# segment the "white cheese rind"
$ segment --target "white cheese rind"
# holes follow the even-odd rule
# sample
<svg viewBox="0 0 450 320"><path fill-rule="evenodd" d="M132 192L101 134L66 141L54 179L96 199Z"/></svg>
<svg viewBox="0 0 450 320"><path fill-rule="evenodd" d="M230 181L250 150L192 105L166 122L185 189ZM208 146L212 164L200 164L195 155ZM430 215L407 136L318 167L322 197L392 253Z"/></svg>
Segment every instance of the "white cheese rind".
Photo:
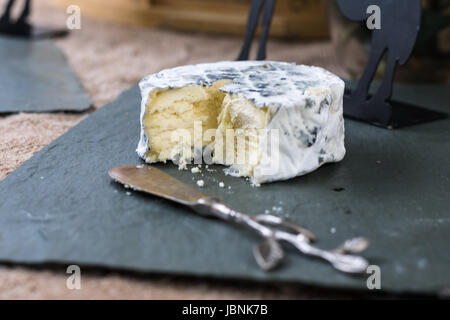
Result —
<svg viewBox="0 0 450 320"><path fill-rule="evenodd" d="M150 93L154 90L177 88L194 85L211 85L218 80L231 79L232 81L219 89L230 95L239 95L253 102L256 107L267 107L271 115L271 119L265 130L266 134L261 141L261 161L253 170L252 182L257 184L279 180L283 180L308 173L328 162L338 162L345 156L343 106L344 82L336 76L321 68L283 62L265 61L244 61L240 62L222 62L184 66L165 70L143 78L139 84L142 98L141 107L141 132L137 152L139 156L145 159L149 138L145 132L143 122ZM267 147L271 138L270 129L278 129L279 141L279 154L278 165L274 165L273 155Z"/></svg>

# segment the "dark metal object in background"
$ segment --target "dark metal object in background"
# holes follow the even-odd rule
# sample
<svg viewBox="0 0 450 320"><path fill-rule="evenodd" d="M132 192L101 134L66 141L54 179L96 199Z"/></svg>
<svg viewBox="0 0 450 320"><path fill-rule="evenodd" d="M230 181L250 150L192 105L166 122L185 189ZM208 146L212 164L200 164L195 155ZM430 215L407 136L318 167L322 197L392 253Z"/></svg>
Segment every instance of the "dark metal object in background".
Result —
<svg viewBox="0 0 450 320"><path fill-rule="evenodd" d="M381 18L381 29L373 29L372 34L372 44L368 63L356 89L344 97L344 112L345 116L387 128L396 128L445 118L447 115L443 113L425 109L415 106L397 102L391 100L395 71L398 64L405 64L413 50L421 23L421 15L422 9L420 0L363 0L359 1L349 0L338 0L338 5L345 16L349 19L355 21L365 21L368 17L367 8L372 5L379 5ZM381 84L374 96L369 96L369 88L380 62L386 53L387 57L386 70Z"/></svg>
<svg viewBox="0 0 450 320"><path fill-rule="evenodd" d="M21 13L17 19L13 20L11 17L11 13L14 4L16 0L8 0L3 13L0 18L0 34L5 34L13 36L29 38L41 38L58 37L66 35L68 31L63 29L59 30L55 30L39 27L34 26L30 24L27 20L30 15L31 11L31 0L24 0L24 5Z"/></svg>
<svg viewBox="0 0 450 320"><path fill-rule="evenodd" d="M251 47L251 43L254 36L261 12L264 6L264 10L262 20L262 32L259 44L259 47L257 55L257 60L265 60L266 56L266 45L271 22L274 10L275 4L275 0L252 0L251 6L248 19L246 35L244 43L238 58L236 59L240 61L249 59L249 52Z"/></svg>

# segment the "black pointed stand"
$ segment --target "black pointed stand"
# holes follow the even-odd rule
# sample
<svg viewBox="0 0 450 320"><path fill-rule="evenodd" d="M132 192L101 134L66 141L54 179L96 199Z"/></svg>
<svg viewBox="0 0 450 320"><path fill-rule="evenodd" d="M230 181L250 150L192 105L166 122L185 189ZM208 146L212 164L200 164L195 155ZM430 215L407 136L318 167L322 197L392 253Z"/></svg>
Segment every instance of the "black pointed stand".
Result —
<svg viewBox="0 0 450 320"><path fill-rule="evenodd" d="M447 118L448 115L444 113L432 110L393 100L384 103L384 104L380 109L380 103L375 103L370 100L373 96L369 96L369 100L361 104L352 99L350 91L346 91L346 94L344 98L344 115L349 118L360 121L366 122L383 128L394 129L433 121Z"/></svg>
<svg viewBox="0 0 450 320"><path fill-rule="evenodd" d="M251 47L252 40L254 36L262 9L264 8L263 16L262 21L262 29L257 56L257 60L266 60L266 45L273 14L275 5L275 0L252 0L248 18L246 34L244 43L240 53L237 59L238 61L247 60L249 59L249 54Z"/></svg>
<svg viewBox="0 0 450 320"><path fill-rule="evenodd" d="M352 92L347 94L344 99L344 115L347 117L390 129L398 128L442 119L448 117L444 113L426 109L416 106L391 100L395 71L398 64L402 65L406 63L414 47L421 22L421 0L362 0L358 1L348 0L337 0L341 10L348 19L355 21L365 21L369 18L368 10L369 6L376 5L380 8L381 28L372 30L372 44L368 63L356 89ZM386 53L387 57L386 68L382 82L378 90L373 96L369 96L369 88L380 62Z"/></svg>
<svg viewBox="0 0 450 320"><path fill-rule="evenodd" d="M31 12L31 0L26 0L22 12L19 17L15 20L12 19L10 14L13 6L16 0L8 0L3 13L0 18L0 34L31 39L37 39L50 38L61 37L67 35L68 31L64 29L53 29L41 27L34 26L27 22L27 20Z"/></svg>

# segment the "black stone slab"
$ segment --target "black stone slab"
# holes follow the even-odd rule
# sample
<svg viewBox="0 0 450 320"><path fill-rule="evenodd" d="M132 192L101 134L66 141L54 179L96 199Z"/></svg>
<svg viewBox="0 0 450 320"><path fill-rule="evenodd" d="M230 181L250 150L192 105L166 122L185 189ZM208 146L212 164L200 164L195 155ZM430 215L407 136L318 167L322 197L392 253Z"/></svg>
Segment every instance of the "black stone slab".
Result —
<svg viewBox="0 0 450 320"><path fill-rule="evenodd" d="M184 208L154 197L130 191L111 181L106 172L113 167L141 163L135 153L139 133L139 92L136 86L124 93L114 102L99 110L38 153L0 183L0 260L6 262L34 263L51 262L124 268L139 271L277 282L288 281L329 287L366 289L366 277L349 276L335 271L326 263L290 253L282 268L268 273L259 270L251 254L256 238L251 234L216 221L196 216ZM368 237L373 243L364 255L381 268L382 289L394 292L437 293L450 287L450 163L450 120L445 120L392 131L346 120L346 143L348 154L341 163L327 165L311 174L288 181L253 187L246 180L223 175L220 166L213 166L218 171L205 174L206 193L221 197L236 209L255 214L281 206L280 215L304 224L317 234L321 247L332 248L348 237L362 235ZM397 98L446 112L444 104L450 101L449 87L397 87ZM168 163L157 166L193 187L199 176L186 171L178 171L174 165ZM227 187L223 189L217 185L222 180Z"/></svg>
<svg viewBox="0 0 450 320"><path fill-rule="evenodd" d="M0 113L68 111L77 112L85 111L92 105L92 101L70 67L62 51L50 41L45 40L37 41L1 36L0 41Z"/></svg>

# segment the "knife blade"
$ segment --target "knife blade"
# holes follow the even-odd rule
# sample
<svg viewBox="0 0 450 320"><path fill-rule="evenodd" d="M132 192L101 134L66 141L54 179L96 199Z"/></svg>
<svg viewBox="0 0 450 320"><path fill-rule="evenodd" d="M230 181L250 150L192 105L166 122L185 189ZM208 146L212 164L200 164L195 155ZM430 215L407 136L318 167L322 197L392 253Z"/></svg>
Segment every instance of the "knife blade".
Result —
<svg viewBox="0 0 450 320"><path fill-rule="evenodd" d="M129 186L139 191L143 191L185 205L191 206L196 205L199 200L203 198L208 198L208 196L185 184L166 173L156 168L145 165L136 165L134 166L125 166L112 169L109 172L110 177L119 182L127 186Z"/></svg>

